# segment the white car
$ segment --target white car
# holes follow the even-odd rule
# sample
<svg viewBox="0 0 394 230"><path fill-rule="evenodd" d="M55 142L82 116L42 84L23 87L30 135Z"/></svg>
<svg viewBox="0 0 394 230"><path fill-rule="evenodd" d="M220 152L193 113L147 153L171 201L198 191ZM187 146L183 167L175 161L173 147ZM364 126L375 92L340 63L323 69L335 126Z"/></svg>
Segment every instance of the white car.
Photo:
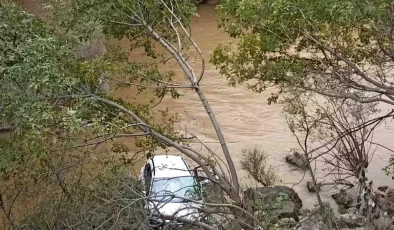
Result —
<svg viewBox="0 0 394 230"><path fill-rule="evenodd" d="M147 159L146 163L141 169L139 179L143 184L145 196L149 197L145 203L145 208L149 217L151 227L160 229L165 224L170 224L182 225L182 221L176 221L177 218L182 218L194 221L201 221L199 209L203 206L190 201L190 199L202 202L199 184L194 174L184 160L180 156L170 155L157 155ZM160 218L161 214L168 218Z"/></svg>

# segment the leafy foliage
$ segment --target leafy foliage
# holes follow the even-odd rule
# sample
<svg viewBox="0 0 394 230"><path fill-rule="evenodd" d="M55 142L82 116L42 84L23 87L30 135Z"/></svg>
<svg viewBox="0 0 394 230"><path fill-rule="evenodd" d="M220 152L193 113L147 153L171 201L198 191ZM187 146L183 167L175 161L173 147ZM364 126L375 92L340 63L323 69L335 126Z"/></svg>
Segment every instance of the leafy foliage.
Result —
<svg viewBox="0 0 394 230"><path fill-rule="evenodd" d="M177 15L180 21L183 25L188 25L190 16L195 15L196 5L191 1L181 1L167 0L163 2L170 6L171 13L160 1L152 0L143 1L125 0L113 0L109 1L95 0L86 1L80 0L68 0L64 1L54 0L50 0L50 7L55 15L61 26L72 29L73 33L81 34L85 34L85 28L81 28L81 22L88 22L94 25L100 24L99 30L104 34L120 40L125 38L130 42L129 47L132 51L138 48L143 48L145 54L153 59L159 59L163 54L158 47L158 45L146 30L142 23L149 25L152 28L167 41L173 41L177 39L172 27L168 20L173 18L172 14Z"/></svg>
<svg viewBox="0 0 394 230"><path fill-rule="evenodd" d="M227 76L232 84L247 82L252 79L258 80L250 84L251 89L258 92L275 85L279 90L270 99L275 102L279 94L286 92L292 87L309 90L328 96L354 99L361 102L382 101L393 105L392 88L394 83L388 72L393 61L393 34L392 1L382 0L365 1L353 0L340 1L334 0L321 2L316 0L304 1L285 0L249 1L223 0L220 9L220 24L233 38L238 38L236 46L219 46L213 54L212 61L219 68L221 73Z"/></svg>
<svg viewBox="0 0 394 230"><path fill-rule="evenodd" d="M242 169L248 172L248 174L258 182L265 186L273 186L277 182L278 178L273 166L267 164L267 159L268 155L264 152L263 152L256 148L252 149L243 151L244 155L241 164Z"/></svg>
<svg viewBox="0 0 394 230"><path fill-rule="evenodd" d="M47 223L49 219L54 222L56 228L74 228L83 229L98 228L107 229L111 228L116 229L128 228L135 229L141 226L141 221L145 220L145 215L143 207L144 203L140 198L141 190L138 183L128 176L125 171L130 169L123 167L115 167L96 178L85 181L81 181L73 191L73 200L65 200L61 195L55 193L37 205L38 209L33 215L25 217L21 225L25 229L44 229L48 228Z"/></svg>
<svg viewBox="0 0 394 230"><path fill-rule="evenodd" d="M138 186L130 184L129 172L123 172L112 179L108 169L121 166L132 166L137 158L135 150L131 150L120 138L132 139L140 153L150 153L159 148L166 149L167 146L141 131L135 120L97 98L105 98L134 112L152 129L177 141L181 141L180 137L173 127L178 118L163 110L156 115L152 109L153 99L144 104L133 101L126 102L121 99L110 96L103 90L102 84L119 76L130 81L120 87L142 93L153 84L157 96L161 98L169 92L175 97L179 96L175 90L162 87L161 81L171 81L172 72L163 74L158 70L158 61L142 62L130 61L125 53L119 52L118 48L108 44L106 53L101 48L91 53L89 47L106 45L106 41L101 32L101 24L90 18L81 17L77 24L63 20L58 12L53 11L52 19L59 18L56 22L37 18L25 12L11 0L1 0L0 5L0 114L0 124L11 128L11 132L0 136L1 220L7 226L33 228L55 227L58 221L71 225L79 223L84 229L93 224L104 224L106 218L113 219L104 225L110 225L117 217L122 218L120 225L126 226L141 219L137 214L141 207L133 206L135 216L130 216L130 209L125 209L127 215L113 216L113 211L119 211L119 203L110 203L114 209L107 209L105 204L99 202L96 196L110 196L125 192L126 186L138 190ZM97 211L85 217L83 212L91 208ZM66 7L68 2L62 1L56 7ZM98 190L93 192L88 189L89 185ZM101 180L113 183L104 185ZM67 220L59 220L56 215ZM126 197L124 197L123 205L127 202ZM140 86L134 82L145 83ZM28 218L21 222L22 217Z"/></svg>

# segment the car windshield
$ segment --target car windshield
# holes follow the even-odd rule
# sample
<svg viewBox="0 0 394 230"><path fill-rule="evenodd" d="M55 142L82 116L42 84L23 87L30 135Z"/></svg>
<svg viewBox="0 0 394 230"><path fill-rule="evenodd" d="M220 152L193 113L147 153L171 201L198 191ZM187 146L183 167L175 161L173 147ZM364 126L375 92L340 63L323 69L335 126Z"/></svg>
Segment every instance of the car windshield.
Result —
<svg viewBox="0 0 394 230"><path fill-rule="evenodd" d="M152 189L152 194L157 198L155 199L159 201L166 200L172 196L183 197L192 199L196 200L200 200L200 196L199 189L197 182L195 178L191 176L182 176L184 177L164 178L157 178L153 180ZM187 202L187 200L176 198L172 198L170 202Z"/></svg>

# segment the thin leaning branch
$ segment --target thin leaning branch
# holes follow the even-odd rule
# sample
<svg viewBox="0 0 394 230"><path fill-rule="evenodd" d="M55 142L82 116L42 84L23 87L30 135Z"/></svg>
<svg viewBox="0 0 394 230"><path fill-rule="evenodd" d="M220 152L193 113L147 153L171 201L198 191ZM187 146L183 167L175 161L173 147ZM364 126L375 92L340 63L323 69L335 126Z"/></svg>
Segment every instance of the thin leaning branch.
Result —
<svg viewBox="0 0 394 230"><path fill-rule="evenodd" d="M108 78L116 82L123 84L136 86L140 87L156 89L159 88L187 88L192 89L196 87L189 85L185 85L175 84L167 82L159 82L162 83L157 86L155 86L140 84L127 81L119 80L119 79L107 76L107 78Z"/></svg>
<svg viewBox="0 0 394 230"><path fill-rule="evenodd" d="M303 87L303 89L312 91L313 92L326 96L334 98L336 98L351 99L361 103L366 103L383 102L389 104L394 105L394 101L388 100L380 97L370 98L363 98L357 97L353 95L347 94L338 94L328 93L325 91L314 88Z"/></svg>
<svg viewBox="0 0 394 230"><path fill-rule="evenodd" d="M159 1L168 9L171 14L177 21L188 38L198 53L201 59L201 71L199 79L197 81L197 85L199 85L200 81L201 81L204 74L205 68L205 61L202 53L201 50L195 42L194 40L181 22L179 18L175 15L173 11L169 9L168 5L162 0ZM177 33L178 34L177 30L175 29Z"/></svg>
<svg viewBox="0 0 394 230"><path fill-rule="evenodd" d="M334 56L345 63L350 67L362 78L366 81L382 89L386 90L386 92L392 95L394 95L394 89L383 84L369 77L359 68L351 61L340 54L322 42L313 37L309 35L305 34L304 36L317 44L326 50Z"/></svg>
<svg viewBox="0 0 394 230"><path fill-rule="evenodd" d="M184 148L179 144L158 133L155 131L150 129L150 134L153 137L168 145L173 147L184 154L192 159L201 166L204 171L205 172L206 172L209 179L214 182L218 182L217 181L213 176L209 174L209 170L204 163L200 158L204 158L201 156L198 157L188 150ZM116 103L111 101L104 98L101 98L93 95L94 98L102 102L120 110L126 114L130 116L139 123L144 125L140 125L139 128L146 132L149 131L148 127L145 122L144 122L136 115L131 111L124 107Z"/></svg>

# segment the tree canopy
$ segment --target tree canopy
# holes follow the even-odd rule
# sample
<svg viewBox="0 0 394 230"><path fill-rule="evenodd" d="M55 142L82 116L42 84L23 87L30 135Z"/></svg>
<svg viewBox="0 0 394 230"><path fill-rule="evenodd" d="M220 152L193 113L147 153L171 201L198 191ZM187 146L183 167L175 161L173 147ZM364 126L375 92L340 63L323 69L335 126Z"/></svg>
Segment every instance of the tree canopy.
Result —
<svg viewBox="0 0 394 230"><path fill-rule="evenodd" d="M258 80L249 84L253 90L260 92L271 86L277 87L277 94L272 95L271 100L276 100L279 93L285 92L291 87L315 92L327 96L339 98L349 98L363 103L381 101L393 105L393 81L391 68L393 61L393 2L388 0L378 0L366 1L362 0L300 1L290 0L246 1L224 0L219 8L221 25L232 37L237 38L236 46L219 46L213 55L212 61L219 68L221 73L228 77L231 84L241 83L253 79Z"/></svg>

